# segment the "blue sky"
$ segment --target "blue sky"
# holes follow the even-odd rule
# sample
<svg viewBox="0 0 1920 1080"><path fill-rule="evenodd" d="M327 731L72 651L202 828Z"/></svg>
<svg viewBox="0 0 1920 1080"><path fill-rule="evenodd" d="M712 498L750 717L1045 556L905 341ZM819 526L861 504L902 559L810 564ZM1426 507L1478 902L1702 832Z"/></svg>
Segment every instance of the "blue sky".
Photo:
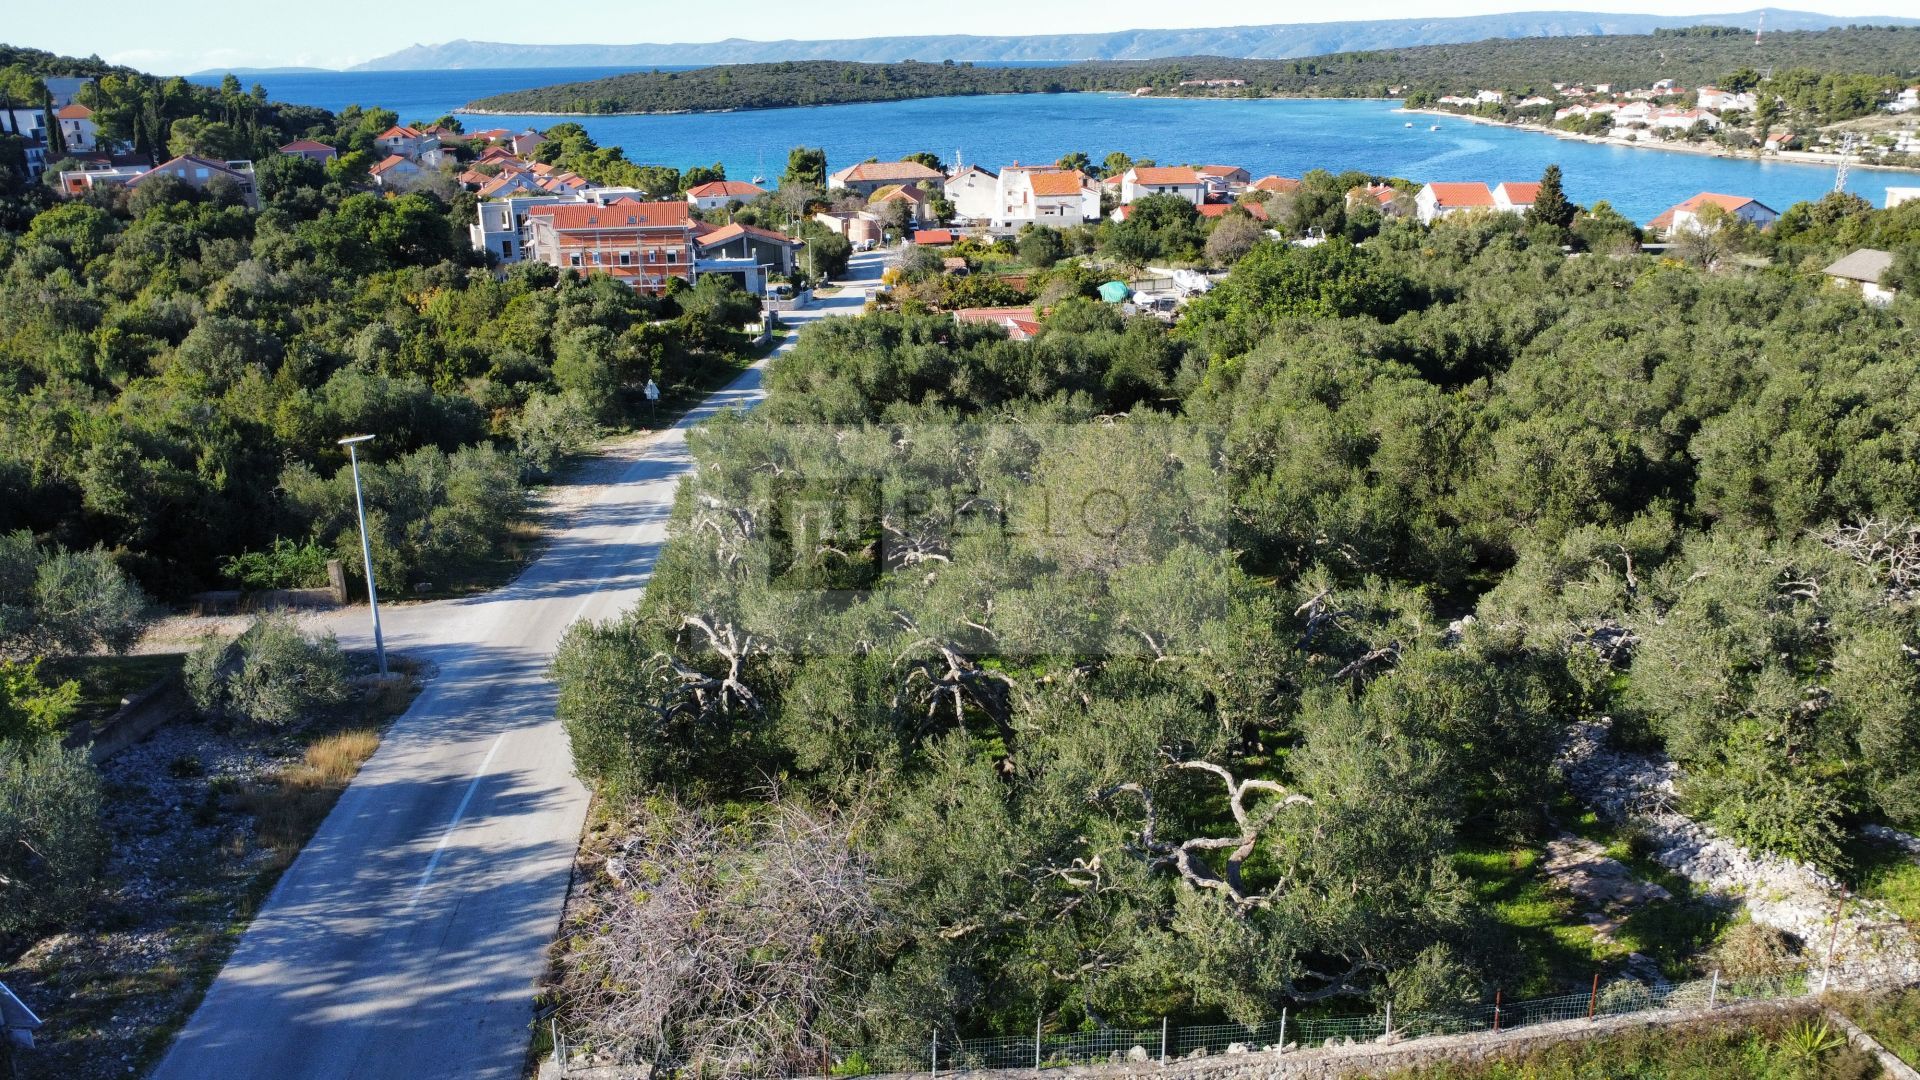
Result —
<svg viewBox="0 0 1920 1080"><path fill-rule="evenodd" d="M458 39L542 43L608 43L710 41L733 37L810 39L940 33L1045 33L1485 14L1521 10L1599 10L1608 12L1707 13L1751 10L1762 5L1754 0L1604 0L1575 3L1457 0L1441 5L1421 0L1349 0L1335 9L1291 0L1264 0L1238 6L1171 5L1140 0L971 0L963 5L935 4L881 7L808 4L787 0L736 0L719 4L690 0L620 0L591 9L550 7L526 0L325 0L319 3L263 3L259 0L190 0L184 5L138 0L20 0L0 33L11 43L75 55L97 55L157 73L182 73L220 66L346 66L414 44ZM1845 16L1895 15L1909 0L1868 3L1792 0L1778 6ZM905 13L891 22L869 17L882 9Z"/></svg>

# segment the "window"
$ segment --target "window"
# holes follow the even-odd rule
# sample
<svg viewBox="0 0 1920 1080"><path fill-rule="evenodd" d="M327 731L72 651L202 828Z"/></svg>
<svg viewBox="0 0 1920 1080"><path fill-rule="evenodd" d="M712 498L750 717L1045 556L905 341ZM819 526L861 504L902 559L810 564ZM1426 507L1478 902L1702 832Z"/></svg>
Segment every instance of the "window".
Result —
<svg viewBox="0 0 1920 1080"><path fill-rule="evenodd" d="M569 255L570 266L578 267L582 265L582 259L580 253L573 253Z"/></svg>
<svg viewBox="0 0 1920 1080"><path fill-rule="evenodd" d="M501 257L509 259L513 257L513 240L503 240L501 243Z"/></svg>
<svg viewBox="0 0 1920 1080"><path fill-rule="evenodd" d="M619 264L623 266L631 265L632 256L630 252L623 251L619 253Z"/></svg>
<svg viewBox="0 0 1920 1080"><path fill-rule="evenodd" d="M677 258L677 252L670 248L666 253L666 262L670 265L675 263Z"/></svg>

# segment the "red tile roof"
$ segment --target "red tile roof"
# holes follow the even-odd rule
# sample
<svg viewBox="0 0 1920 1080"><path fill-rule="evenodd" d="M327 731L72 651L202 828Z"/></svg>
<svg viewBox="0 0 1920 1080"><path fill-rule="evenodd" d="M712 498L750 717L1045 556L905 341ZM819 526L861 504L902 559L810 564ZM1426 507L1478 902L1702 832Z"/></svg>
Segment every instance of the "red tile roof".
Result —
<svg viewBox="0 0 1920 1080"><path fill-rule="evenodd" d="M397 138L417 139L421 137L421 132L409 126L396 125L386 130L376 137L376 141Z"/></svg>
<svg viewBox="0 0 1920 1080"><path fill-rule="evenodd" d="M1698 194L1667 210L1649 222L1649 226L1656 229L1664 229L1672 227L1677 212L1696 213L1708 206L1717 206L1731 214L1750 204L1757 204L1757 200L1749 197L1704 192Z"/></svg>
<svg viewBox="0 0 1920 1080"><path fill-rule="evenodd" d="M246 175L228 166L224 163L189 154L176 156L127 181L129 186L135 186L148 177L160 172L177 163L185 163L214 172L222 173L236 180L243 181L247 179Z"/></svg>
<svg viewBox="0 0 1920 1080"><path fill-rule="evenodd" d="M842 178L843 181L907 181L929 179L943 179L942 174L917 162L900 161L896 162L867 162L850 167Z"/></svg>
<svg viewBox="0 0 1920 1080"><path fill-rule="evenodd" d="M699 235L697 239L700 246L707 247L719 245L743 236L751 236L762 240L794 247L803 246L803 242L775 231L735 222L715 228L711 228Z"/></svg>
<svg viewBox="0 0 1920 1080"><path fill-rule="evenodd" d="M1541 185L1537 182L1504 182L1497 187L1503 189L1510 204L1530 206L1535 200Z"/></svg>
<svg viewBox="0 0 1920 1080"><path fill-rule="evenodd" d="M1238 207L1257 220L1264 221L1269 220L1265 207L1257 203L1238 204L1222 202L1202 204L1196 208L1202 217L1211 219L1223 217L1230 211Z"/></svg>
<svg viewBox="0 0 1920 1080"><path fill-rule="evenodd" d="M91 109L79 103L75 102L67 105L58 110L55 115L57 119L88 119L92 117L93 113Z"/></svg>
<svg viewBox="0 0 1920 1080"><path fill-rule="evenodd" d="M412 164L408 159L400 155L391 155L371 167L369 171L370 175L378 176L398 166Z"/></svg>
<svg viewBox="0 0 1920 1080"><path fill-rule="evenodd" d="M1132 171L1135 183L1145 185L1196 185L1201 183L1199 176L1193 169L1185 167L1152 167L1136 168Z"/></svg>
<svg viewBox="0 0 1920 1080"><path fill-rule="evenodd" d="M1225 177L1247 171L1238 166L1214 165L1203 165L1196 167L1196 172L1206 176Z"/></svg>
<svg viewBox="0 0 1920 1080"><path fill-rule="evenodd" d="M1435 205L1444 208L1491 207L1494 203L1491 191L1485 183L1475 182L1437 182L1427 185L1435 197Z"/></svg>
<svg viewBox="0 0 1920 1080"><path fill-rule="evenodd" d="M739 181L721 180L698 185L687 190L688 195L695 198L731 198L766 194L766 190L751 183Z"/></svg>
<svg viewBox="0 0 1920 1080"><path fill-rule="evenodd" d="M278 148L280 153L305 153L323 151L331 154L336 152L333 147L315 140L305 138L296 140Z"/></svg>
<svg viewBox="0 0 1920 1080"><path fill-rule="evenodd" d="M604 206L590 204L545 206L532 208L530 214L549 216L557 230L649 228L686 228L689 224L689 207L685 201L645 202L623 199Z"/></svg>
<svg viewBox="0 0 1920 1080"><path fill-rule="evenodd" d="M921 245L946 245L954 243L956 238L952 230L916 230L913 234L913 243Z"/></svg>
<svg viewBox="0 0 1920 1080"><path fill-rule="evenodd" d="M1058 171L1037 171L1027 175L1035 196L1077 196L1083 191L1084 177L1079 171L1062 170Z"/></svg>
<svg viewBox="0 0 1920 1080"><path fill-rule="evenodd" d="M1282 193L1294 191L1301 186L1301 181L1277 175L1269 175L1253 182L1250 186L1256 190Z"/></svg>

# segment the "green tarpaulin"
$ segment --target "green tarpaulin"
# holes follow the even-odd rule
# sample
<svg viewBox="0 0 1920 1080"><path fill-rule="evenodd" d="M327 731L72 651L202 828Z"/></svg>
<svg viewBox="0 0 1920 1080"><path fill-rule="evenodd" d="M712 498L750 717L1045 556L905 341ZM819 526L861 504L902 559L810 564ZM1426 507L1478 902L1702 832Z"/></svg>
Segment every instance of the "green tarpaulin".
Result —
<svg viewBox="0 0 1920 1080"><path fill-rule="evenodd" d="M1108 282L1099 287L1099 292L1103 300L1110 303L1123 303L1131 297L1131 288L1125 283L1117 280Z"/></svg>

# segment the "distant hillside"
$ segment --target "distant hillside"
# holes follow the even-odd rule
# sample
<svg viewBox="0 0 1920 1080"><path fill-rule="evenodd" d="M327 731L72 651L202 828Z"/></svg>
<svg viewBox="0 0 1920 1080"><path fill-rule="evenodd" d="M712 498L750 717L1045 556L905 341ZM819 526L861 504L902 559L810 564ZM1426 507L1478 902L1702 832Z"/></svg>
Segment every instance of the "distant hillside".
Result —
<svg viewBox="0 0 1920 1080"><path fill-rule="evenodd" d="M1199 29L1138 30L1074 35L982 36L894 36L813 41L756 41L739 39L702 43L534 45L460 40L434 45L416 45L356 66L353 70L398 70L734 64L806 60L875 62L963 60L978 62L1120 60L1204 55L1257 58L1287 58L1344 52L1478 41L1487 39L1647 34L1655 29L1711 23L1754 27L1762 14L1757 10L1735 14L1669 16L1556 11L1465 17L1286 24ZM1805 12L1763 9L1768 30L1816 30L1855 24L1920 25L1920 19L1884 17L1850 19Z"/></svg>
<svg viewBox="0 0 1920 1080"><path fill-rule="evenodd" d="M1732 28L1668 30L1652 35L1523 39L1334 54L1291 60L1192 57L1146 61L1096 62L1050 67L975 66L967 63L862 64L834 61L719 66L679 72L640 72L501 94L475 101L467 109L504 113L595 114L738 110L998 93L1153 90L1157 93L1360 97L1386 95L1389 86L1443 93L1480 87L1543 88L1558 80L1643 85L1669 76L1689 85L1716 79L1742 66L1753 65L1904 78L1920 75L1920 27L1883 27L1771 34L1757 57L1750 35ZM1245 87L1224 91L1181 88L1182 80L1244 79Z"/></svg>

